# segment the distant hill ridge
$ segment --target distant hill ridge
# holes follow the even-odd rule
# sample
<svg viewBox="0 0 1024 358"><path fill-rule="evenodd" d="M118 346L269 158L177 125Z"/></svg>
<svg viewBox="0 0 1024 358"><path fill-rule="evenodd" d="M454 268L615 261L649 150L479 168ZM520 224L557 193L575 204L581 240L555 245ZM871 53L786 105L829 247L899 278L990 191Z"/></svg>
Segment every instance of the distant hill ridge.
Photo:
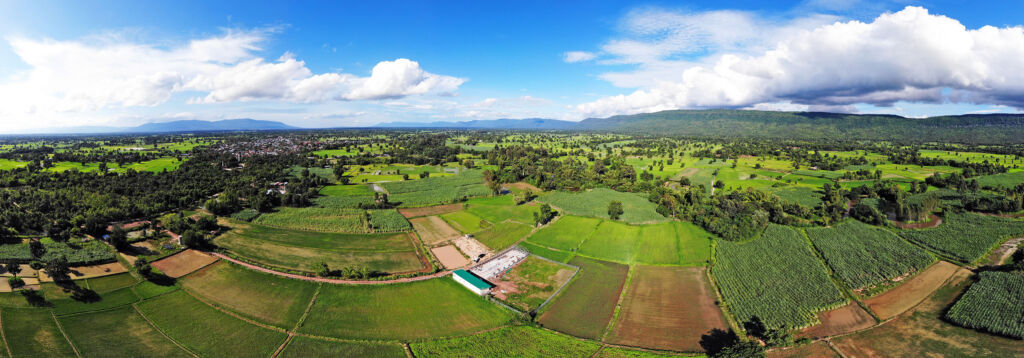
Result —
<svg viewBox="0 0 1024 358"><path fill-rule="evenodd" d="M578 122L551 119L533 118L526 119L509 119L477 120L453 122L438 121L422 123L414 122L394 122L382 123L375 126L381 128L453 128L476 129L549 129L553 130L564 129L574 129L578 124Z"/></svg>

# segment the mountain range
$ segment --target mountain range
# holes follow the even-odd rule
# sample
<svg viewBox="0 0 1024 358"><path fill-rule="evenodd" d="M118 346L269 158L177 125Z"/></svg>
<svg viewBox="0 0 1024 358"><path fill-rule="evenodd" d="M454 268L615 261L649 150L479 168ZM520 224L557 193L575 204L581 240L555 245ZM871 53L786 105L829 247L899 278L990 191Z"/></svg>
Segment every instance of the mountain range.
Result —
<svg viewBox="0 0 1024 358"><path fill-rule="evenodd" d="M55 128L33 132L33 134L85 134L148 133L191 132L230 131L253 131L276 130L292 130L301 128L274 121L260 120L242 118L216 121L190 120L179 120L163 122L153 122L131 127L97 126L86 126Z"/></svg>

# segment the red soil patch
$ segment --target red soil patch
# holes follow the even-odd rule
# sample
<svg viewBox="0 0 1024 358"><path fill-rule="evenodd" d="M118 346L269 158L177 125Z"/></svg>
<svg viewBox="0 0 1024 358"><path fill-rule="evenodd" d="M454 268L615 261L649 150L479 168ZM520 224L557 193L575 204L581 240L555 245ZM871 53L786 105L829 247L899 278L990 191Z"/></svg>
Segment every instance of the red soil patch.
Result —
<svg viewBox="0 0 1024 358"><path fill-rule="evenodd" d="M196 250L189 249L163 259L153 262L151 265L161 271L166 275L170 277L177 278L186 275L210 264L216 261L218 258Z"/></svg>
<svg viewBox="0 0 1024 358"><path fill-rule="evenodd" d="M516 183L505 184L502 186L509 188L513 188L525 191L525 190L529 190L534 192L539 193L543 192L543 190L539 188L528 183L522 182L518 182Z"/></svg>
<svg viewBox="0 0 1024 358"><path fill-rule="evenodd" d="M461 210L463 204L452 204L414 208L403 208L398 210L404 217L409 218L424 216L437 215L448 213Z"/></svg>
<svg viewBox="0 0 1024 358"><path fill-rule="evenodd" d="M886 320L909 310L925 299L946 282L961 267L945 261L939 261L899 286L863 302L881 319Z"/></svg>
<svg viewBox="0 0 1024 358"><path fill-rule="evenodd" d="M818 341L811 344L783 349L770 351L766 354L768 358L782 358L813 357L817 358L824 357L840 357L836 352L829 347L827 342L823 341Z"/></svg>
<svg viewBox="0 0 1024 358"><path fill-rule="evenodd" d="M800 337L819 338L848 333L853 332L871 327L876 323L875 319L859 305L856 303L851 303L840 308L819 313L818 318L822 323L811 327L805 328L799 335Z"/></svg>
<svg viewBox="0 0 1024 358"><path fill-rule="evenodd" d="M728 326L719 307L715 303L715 296L706 279L704 268L691 268L648 266L636 266L635 272L623 299L618 319L607 339L610 343L657 349L693 352L702 351L700 344L701 336L716 328L727 330Z"/></svg>

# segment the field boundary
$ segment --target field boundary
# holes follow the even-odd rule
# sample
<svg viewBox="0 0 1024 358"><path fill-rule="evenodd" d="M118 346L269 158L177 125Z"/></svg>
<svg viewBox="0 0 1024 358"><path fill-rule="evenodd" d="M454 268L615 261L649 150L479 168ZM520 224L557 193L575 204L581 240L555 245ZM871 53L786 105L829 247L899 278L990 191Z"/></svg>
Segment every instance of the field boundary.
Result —
<svg viewBox="0 0 1024 358"><path fill-rule="evenodd" d="M199 356L177 341L168 335L158 326L153 322L137 307L136 302L130 305L142 318L146 320L148 324L152 327L164 337L180 348L194 357L199 358Z"/></svg>
<svg viewBox="0 0 1024 358"><path fill-rule="evenodd" d="M8 354L8 357L12 357L13 358L13 354L10 348L10 345L7 340L5 330L3 329L2 316L2 312L1 312L0 313L0 338L2 338L5 345L5 348ZM3 310L1 308L0 311L1 311Z"/></svg>
<svg viewBox="0 0 1024 358"><path fill-rule="evenodd" d="M60 332L74 352L77 357L82 358L81 354L75 345L70 339L64 330L57 317L51 309L50 313L57 327Z"/></svg>
<svg viewBox="0 0 1024 358"><path fill-rule="evenodd" d="M285 350L292 340L295 334L289 333L285 340L271 356L271 358L276 358Z"/></svg>
<svg viewBox="0 0 1024 358"><path fill-rule="evenodd" d="M609 323L605 327L602 333L600 341L603 342L607 339L608 334L612 331L619 318L625 296L632 284L632 280L636 271L636 267L630 264L627 275L619 294L612 317L609 319Z"/></svg>
<svg viewBox="0 0 1024 358"><path fill-rule="evenodd" d="M239 260L221 253L215 252L211 254L225 260L242 266L250 269L270 274L293 279L316 282L335 284L369 285L378 284L388 284L421 281L445 276L453 271L447 270L428 275L393 279L389 280L356 280L334 279L319 277L313 277L283 272L278 271Z"/></svg>

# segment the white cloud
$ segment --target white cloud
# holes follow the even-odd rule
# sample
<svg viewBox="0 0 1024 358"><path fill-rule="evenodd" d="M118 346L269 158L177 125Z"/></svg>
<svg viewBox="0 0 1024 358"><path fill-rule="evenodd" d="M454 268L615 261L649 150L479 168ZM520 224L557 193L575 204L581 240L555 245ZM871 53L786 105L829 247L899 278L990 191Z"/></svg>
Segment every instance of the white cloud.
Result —
<svg viewBox="0 0 1024 358"><path fill-rule="evenodd" d="M572 63L583 62L592 60L596 58L596 54L591 52L581 51L571 51L563 53L563 61L567 63Z"/></svg>
<svg viewBox="0 0 1024 358"><path fill-rule="evenodd" d="M692 51L691 43L699 49L719 48L711 54L692 62L683 63L674 71L662 69L660 76L643 81L641 76L634 76L634 84L642 88L630 94L603 98L577 107L583 116L602 116L683 108L729 107L742 108L764 103L788 103L801 105L839 107L861 103L885 107L900 101L934 103L954 101L1024 106L1024 46L1024 28L1019 27L968 29L955 19L931 14L921 7L908 7L899 12L883 14L869 23L850 21L797 29L816 22L807 20L803 25L786 24L774 31L776 42L758 53L728 50L732 43L746 43L740 35L719 34L693 41L673 41L670 46L658 41L634 46L636 50L624 50L619 53L620 60L627 63L658 64L677 51ZM654 29L666 28L655 21ZM951 94L942 94L946 88L953 90Z"/></svg>
<svg viewBox="0 0 1024 358"><path fill-rule="evenodd" d="M178 93L194 95L187 103L215 103L262 100L298 103L385 99L432 93L443 94L455 92L465 79L429 73L422 69L417 62L402 58L378 63L368 77L336 72L315 74L289 52L270 62L258 56L270 30L248 31L228 31L223 35L192 40L180 46L167 48L149 44L132 42L114 37L97 40L56 41L13 37L6 38L14 52L29 68L0 83L0 123L36 116L43 116L70 124L77 113L141 106L145 107L162 105Z"/></svg>

